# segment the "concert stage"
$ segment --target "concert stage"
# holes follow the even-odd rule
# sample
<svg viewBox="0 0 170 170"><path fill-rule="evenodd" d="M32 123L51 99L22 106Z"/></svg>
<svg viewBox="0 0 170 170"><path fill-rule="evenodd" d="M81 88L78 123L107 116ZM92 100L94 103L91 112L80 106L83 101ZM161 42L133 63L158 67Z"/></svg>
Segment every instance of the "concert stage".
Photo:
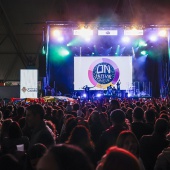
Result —
<svg viewBox="0 0 170 170"><path fill-rule="evenodd" d="M140 96L134 96L136 95L132 96L128 96L128 95L124 97L117 96L105 95L104 94L103 98L122 98L120 99L128 98L135 99L144 98L148 99L147 98L149 99L152 98L152 97L148 95Z"/></svg>
<svg viewBox="0 0 170 170"><path fill-rule="evenodd" d="M108 95L107 91L90 91L89 95L89 99L90 101L94 101L102 99L125 99L130 98L128 99L133 99L137 100L142 98L144 99L148 99L152 98L152 96L148 94L141 93L135 94L129 93L125 90L120 90L120 92L115 94L116 95ZM85 95L84 91L80 91L75 93L73 94L75 95L70 95L70 97L74 99L78 99L79 98L81 100L88 100L88 97ZM69 96L68 93L67 96Z"/></svg>
<svg viewBox="0 0 170 170"><path fill-rule="evenodd" d="M67 101L73 103L74 103L78 102L77 101L78 98L81 102L85 100L87 101L87 98L81 97L79 99L79 96L69 96L71 97L63 96L45 96L41 98L19 98L3 99L9 102L10 101L15 103L24 102L28 104L34 102L42 102L40 103L51 102ZM111 100L112 99L132 99L136 100L143 99L149 99L152 97L147 95L145 96L133 96L122 98L122 97L107 95L103 95L101 96L95 96L91 98L89 98L89 101L94 102L98 100L107 99Z"/></svg>

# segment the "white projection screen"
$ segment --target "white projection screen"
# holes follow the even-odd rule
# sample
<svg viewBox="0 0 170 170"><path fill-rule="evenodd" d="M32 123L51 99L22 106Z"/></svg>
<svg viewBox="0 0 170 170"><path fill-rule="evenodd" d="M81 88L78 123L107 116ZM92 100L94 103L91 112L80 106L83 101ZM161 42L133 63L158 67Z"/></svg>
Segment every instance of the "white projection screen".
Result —
<svg viewBox="0 0 170 170"><path fill-rule="evenodd" d="M37 98L38 94L38 70L36 69L21 69L20 72L20 98Z"/></svg>
<svg viewBox="0 0 170 170"><path fill-rule="evenodd" d="M114 56L110 57L104 56L95 57L75 56L74 59L74 90L82 90L83 86L88 85L89 87L93 87L92 90L103 90L107 89L108 86L111 85L116 87L116 83L117 83L119 79L121 83L120 88L120 90L127 90L131 87L132 83L132 57L130 56Z"/></svg>

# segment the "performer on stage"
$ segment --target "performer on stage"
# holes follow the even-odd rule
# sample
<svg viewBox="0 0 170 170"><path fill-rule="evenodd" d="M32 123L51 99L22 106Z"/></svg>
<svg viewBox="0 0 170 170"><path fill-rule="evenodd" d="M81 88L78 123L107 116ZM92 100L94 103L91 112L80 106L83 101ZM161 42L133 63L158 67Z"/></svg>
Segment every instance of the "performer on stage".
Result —
<svg viewBox="0 0 170 170"><path fill-rule="evenodd" d="M115 98L117 94L117 91L115 87L113 87L112 90L112 94Z"/></svg>
<svg viewBox="0 0 170 170"><path fill-rule="evenodd" d="M86 91L84 92L88 92L90 89L91 88L87 86L89 85L86 85L82 88Z"/></svg>
<svg viewBox="0 0 170 170"><path fill-rule="evenodd" d="M107 95L112 95L112 89L113 89L111 85L107 87Z"/></svg>
<svg viewBox="0 0 170 170"><path fill-rule="evenodd" d="M117 97L121 97L120 84L121 84L120 80L120 78L116 84L117 88Z"/></svg>
<svg viewBox="0 0 170 170"><path fill-rule="evenodd" d="M45 95L47 96L51 96L51 92L52 88L48 85L45 87Z"/></svg>
<svg viewBox="0 0 170 170"><path fill-rule="evenodd" d="M85 95L86 94L88 101L90 97L89 95L91 94L89 94L90 88L94 88L92 87L87 86L89 85L85 85L82 89L86 90L85 91Z"/></svg>
<svg viewBox="0 0 170 170"><path fill-rule="evenodd" d="M120 78L116 84L117 86L117 91L120 91L120 83L121 85Z"/></svg>

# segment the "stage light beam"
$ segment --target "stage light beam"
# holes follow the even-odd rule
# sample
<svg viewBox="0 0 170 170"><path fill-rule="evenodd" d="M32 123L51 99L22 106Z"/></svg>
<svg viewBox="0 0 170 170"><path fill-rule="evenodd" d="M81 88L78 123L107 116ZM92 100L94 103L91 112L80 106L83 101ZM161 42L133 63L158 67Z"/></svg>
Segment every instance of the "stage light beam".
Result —
<svg viewBox="0 0 170 170"><path fill-rule="evenodd" d="M115 54L116 55L118 56L120 52L120 45L117 45L116 51Z"/></svg>

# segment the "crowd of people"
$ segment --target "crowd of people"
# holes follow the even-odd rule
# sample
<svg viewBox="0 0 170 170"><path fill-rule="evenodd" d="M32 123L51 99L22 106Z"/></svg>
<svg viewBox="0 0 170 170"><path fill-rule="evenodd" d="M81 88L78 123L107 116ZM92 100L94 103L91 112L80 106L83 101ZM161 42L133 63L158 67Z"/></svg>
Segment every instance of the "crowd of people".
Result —
<svg viewBox="0 0 170 170"><path fill-rule="evenodd" d="M73 103L66 101L46 102L38 101L27 103L23 101L15 103L11 102L7 103L1 102L0 107L0 170L7 170L69 170L145 170L170 170L170 148L169 144L170 140L170 99L167 97L156 99L140 99L136 100L130 99L103 99L90 102L85 100L81 102L78 100Z"/></svg>

